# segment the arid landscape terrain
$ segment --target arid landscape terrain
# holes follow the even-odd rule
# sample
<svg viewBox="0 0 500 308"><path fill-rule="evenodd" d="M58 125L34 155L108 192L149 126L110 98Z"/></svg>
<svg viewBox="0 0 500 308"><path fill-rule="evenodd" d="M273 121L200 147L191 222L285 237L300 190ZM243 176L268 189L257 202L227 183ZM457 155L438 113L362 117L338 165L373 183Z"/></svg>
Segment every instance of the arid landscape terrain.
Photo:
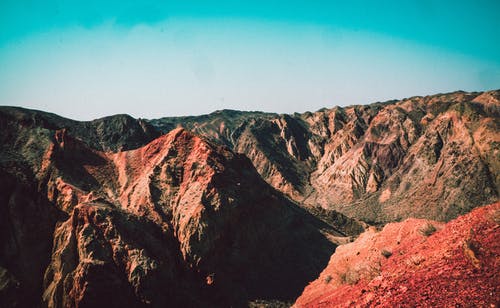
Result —
<svg viewBox="0 0 500 308"><path fill-rule="evenodd" d="M50 113L16 107L0 106L0 307L292 307L393 307L397 306L454 307L497 307L500 303L500 90L484 92L457 92L300 113L284 114L222 110L200 116L136 119L127 115L116 115L85 122L72 120Z"/></svg>

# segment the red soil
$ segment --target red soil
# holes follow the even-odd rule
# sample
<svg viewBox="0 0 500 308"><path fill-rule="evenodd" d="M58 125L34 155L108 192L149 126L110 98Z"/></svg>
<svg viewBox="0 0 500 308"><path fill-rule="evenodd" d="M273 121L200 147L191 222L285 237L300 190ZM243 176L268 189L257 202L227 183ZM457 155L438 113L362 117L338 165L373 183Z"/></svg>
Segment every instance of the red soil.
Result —
<svg viewBox="0 0 500 308"><path fill-rule="evenodd" d="M479 208L441 227L440 223L414 219L409 219L401 223L390 223L381 231L370 230L361 235L355 242L339 247L318 279L307 286L302 294L297 300L294 307L393 307L397 306L412 307L497 307L500 302L499 256L500 252L500 202ZM429 222L439 230L429 236L423 234Z"/></svg>

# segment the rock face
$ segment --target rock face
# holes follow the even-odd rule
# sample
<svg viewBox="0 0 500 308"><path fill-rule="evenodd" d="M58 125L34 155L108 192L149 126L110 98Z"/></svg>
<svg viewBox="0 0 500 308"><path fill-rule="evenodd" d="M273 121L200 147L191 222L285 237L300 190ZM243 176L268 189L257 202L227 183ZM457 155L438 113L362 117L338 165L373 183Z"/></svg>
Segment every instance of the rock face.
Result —
<svg viewBox="0 0 500 308"><path fill-rule="evenodd" d="M475 206L487 204L497 200L500 187L499 169L500 153L499 145L500 139L500 90L481 93L456 92L425 97L414 97L397 101L342 108L325 109L312 113L288 115L260 114L244 115L228 111L217 112L206 116L185 118L167 118L151 121L153 125L164 131L169 131L175 124L185 126L198 133L219 141L248 156L264 179L274 187L298 202L310 208L319 207L329 210L336 210L348 216L375 223L384 223L409 217L428 218L443 221L447 221L469 211Z"/></svg>
<svg viewBox="0 0 500 308"><path fill-rule="evenodd" d="M305 284L321 271L336 246L335 238L345 236L344 232L314 217L268 185L260 176L247 158L224 147L215 145L183 129L176 129L135 150L103 153L72 135L69 129L52 129L44 122L22 121L10 111L1 117L2 134L1 179L4 188L0 194L1 217L0 294L4 304L30 307L41 304L48 307L143 306L240 306L253 299L291 300L298 295Z"/></svg>
<svg viewBox="0 0 500 308"><path fill-rule="evenodd" d="M294 307L364 307L424 306L435 307L453 306L494 307L500 301L498 269L498 257L500 250L498 239L500 235L500 202L476 209L471 213L445 224L432 221L409 219L399 223L391 223L385 226L382 231L377 231L373 228L362 234L355 242L338 247L327 267L318 278L306 287L303 293L297 300Z"/></svg>

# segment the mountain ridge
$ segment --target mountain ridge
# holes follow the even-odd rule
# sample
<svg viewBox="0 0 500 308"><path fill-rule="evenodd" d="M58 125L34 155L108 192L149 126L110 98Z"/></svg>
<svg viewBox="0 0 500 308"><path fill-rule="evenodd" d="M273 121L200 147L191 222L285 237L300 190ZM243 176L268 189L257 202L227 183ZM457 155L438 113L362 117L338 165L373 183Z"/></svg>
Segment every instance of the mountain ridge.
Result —
<svg viewBox="0 0 500 308"><path fill-rule="evenodd" d="M259 173L268 183L295 201L311 209L319 208L376 224L384 223L412 216L442 220L449 220L468 211L472 207L496 201L500 189L499 142L498 138L500 109L499 105L500 89L486 92L454 92L429 96L418 96L368 105L355 105L290 115L258 112L223 110L200 116L164 118L154 120L134 119L125 115L117 115L86 122L69 120L50 114L0 106L0 113L30 125L61 129L66 127L67 131L97 150L114 151L134 149L147 143L180 125L216 143L224 145L249 157ZM427 215L425 207L400 207L401 200L413 199L412 203L420 203L420 197L427 198L427 188L420 184L423 178L432 178L428 185L440 184L439 195L432 196L431 203L441 202L443 206ZM466 171L455 170L465 167L469 172L481 178L483 195L478 195L479 188L467 190L467 183L459 176Z"/></svg>
<svg viewBox="0 0 500 308"><path fill-rule="evenodd" d="M499 91L469 93L461 91L430 96L415 96L404 100L319 110L313 113L267 115L255 118L243 118L229 123L215 113L200 119L195 118L181 124L185 127L247 155L253 162L260 174L273 186L301 204L339 211L346 215L375 223L382 223L409 216L393 210L384 211L387 196L396 194L399 199L408 199L405 188L425 177L431 177L431 173L440 174L439 164L456 159L440 155L448 150L451 156L466 157L474 163L473 169L488 183L486 197L477 196L471 206L493 202L498 195L499 186L498 167L495 162L500 159L498 152L499 110ZM422 218L448 220L468 211L461 195L452 201L436 196L450 208L460 207L456 213L443 207L441 211ZM427 170L415 173L419 180L404 174L410 165L420 165ZM162 131L161 119L151 122ZM419 216L423 213L406 208L406 212ZM462 126L455 131L448 129L447 125ZM424 195L426 188L421 186L416 194ZM481 151L489 147L488 154L483 159ZM443 168L461 168L456 163ZM483 149L476 151L477 144L482 144ZM399 207L398 202L394 202L390 207ZM457 177L448 175L447 181ZM371 212L360 216L360 211ZM327 193L337 189L337 194ZM444 179L438 175L437 182ZM464 137L471 140L463 143ZM452 137L449 141L447 135Z"/></svg>

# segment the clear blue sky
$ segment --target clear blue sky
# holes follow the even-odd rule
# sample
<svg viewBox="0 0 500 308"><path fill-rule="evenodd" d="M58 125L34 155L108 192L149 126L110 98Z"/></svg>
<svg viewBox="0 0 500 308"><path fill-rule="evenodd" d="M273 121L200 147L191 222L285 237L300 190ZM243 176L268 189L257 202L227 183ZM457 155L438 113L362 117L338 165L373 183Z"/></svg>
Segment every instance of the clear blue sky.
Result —
<svg viewBox="0 0 500 308"><path fill-rule="evenodd" d="M402 1L259 1L47 1L0 0L0 105L14 105L50 111L72 118L85 120L117 113L128 113L134 116L150 118L165 116L207 113L222 108L284 112L300 112L338 105L357 104L458 90L477 91L500 88L500 1L434 1L430 0Z"/></svg>

